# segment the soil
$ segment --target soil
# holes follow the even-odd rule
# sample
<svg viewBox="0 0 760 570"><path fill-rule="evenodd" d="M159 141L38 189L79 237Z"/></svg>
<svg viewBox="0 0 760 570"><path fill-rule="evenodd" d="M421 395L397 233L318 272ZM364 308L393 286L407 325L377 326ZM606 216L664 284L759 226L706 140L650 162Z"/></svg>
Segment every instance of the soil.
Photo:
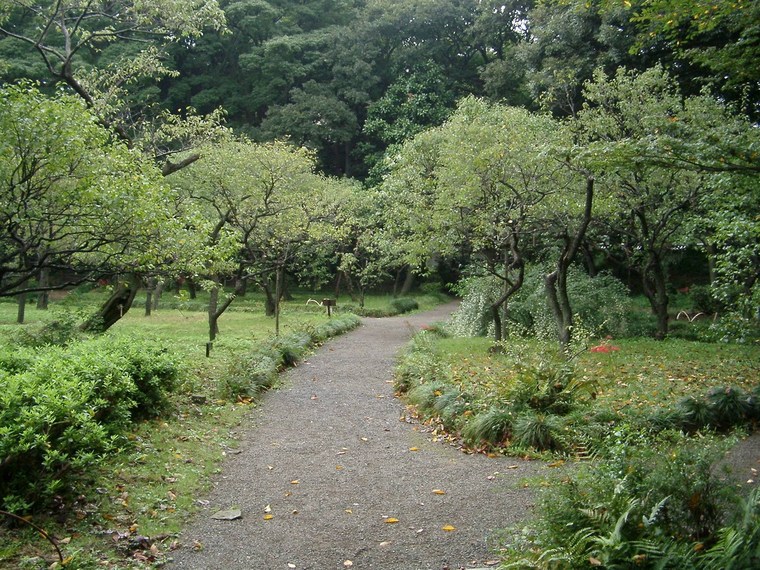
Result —
<svg viewBox="0 0 760 570"><path fill-rule="evenodd" d="M392 371L398 351L420 327L445 319L455 306L445 305L429 312L384 319L364 319L361 328L331 341L298 366L283 375L281 388L267 394L242 429L240 447L226 460L209 496L200 501L204 506L179 539L182 547L173 553L170 569L355 570L448 570L491 567L497 563L495 553L506 529L530 517L536 479L554 471L545 462L467 454L417 424L393 393ZM745 441L739 455L738 476L745 481L758 466L760 438ZM239 511L240 518L218 521L211 516L223 510Z"/></svg>

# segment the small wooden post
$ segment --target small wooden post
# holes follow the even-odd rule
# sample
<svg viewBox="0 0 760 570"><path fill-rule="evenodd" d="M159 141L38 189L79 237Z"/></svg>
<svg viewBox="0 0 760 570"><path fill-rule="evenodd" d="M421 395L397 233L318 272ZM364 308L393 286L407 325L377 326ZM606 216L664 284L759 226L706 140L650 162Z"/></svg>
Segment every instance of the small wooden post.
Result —
<svg viewBox="0 0 760 570"><path fill-rule="evenodd" d="M213 343L211 342L207 342L206 345L206 356L207 358L210 357L210 354L213 347Z"/></svg>
<svg viewBox="0 0 760 570"><path fill-rule="evenodd" d="M323 299L322 301L322 305L326 307L327 311L328 317L331 317L331 308L336 306L336 300L332 299Z"/></svg>

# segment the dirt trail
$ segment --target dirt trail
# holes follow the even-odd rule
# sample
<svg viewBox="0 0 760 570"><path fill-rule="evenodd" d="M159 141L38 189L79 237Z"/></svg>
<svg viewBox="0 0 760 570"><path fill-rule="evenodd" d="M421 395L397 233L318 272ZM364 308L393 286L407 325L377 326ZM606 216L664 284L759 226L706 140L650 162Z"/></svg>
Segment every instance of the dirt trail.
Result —
<svg viewBox="0 0 760 570"><path fill-rule="evenodd" d="M324 570L352 568L356 570L436 570L485 567L493 558L499 530L527 517L533 494L521 481L546 469L543 463L464 454L445 443L430 441L430 436L403 420L405 409L393 395L392 370L397 353L419 327L446 318L454 306L446 305L429 312L386 319L365 319L361 328L331 341L300 365L284 374L282 388L267 394L244 428L239 454L229 457L209 497L207 506L181 536L183 547L176 551L170 569L203 569ZM212 513L234 506L242 511L241 519L227 521L211 520ZM191 548L196 541L203 546L199 551Z"/></svg>

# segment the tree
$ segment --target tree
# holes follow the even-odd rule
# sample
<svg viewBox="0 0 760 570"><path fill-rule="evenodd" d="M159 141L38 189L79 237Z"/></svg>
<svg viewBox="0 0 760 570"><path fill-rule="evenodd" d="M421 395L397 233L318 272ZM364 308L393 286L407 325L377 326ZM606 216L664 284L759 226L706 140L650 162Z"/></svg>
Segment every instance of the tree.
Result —
<svg viewBox="0 0 760 570"><path fill-rule="evenodd" d="M705 136L703 123L690 116L674 81L662 68L657 67L638 74L621 69L613 78L598 72L594 81L586 85L585 95L588 102L578 117L589 141L580 160L598 175L615 203L612 224L627 238L632 247L628 252L630 263L639 271L643 290L657 319L657 338L664 338L668 333L669 306L667 265L675 249L688 241L684 234L689 218L703 196L710 190L707 174L698 171L677 168L673 161L667 164L670 134L676 128L681 135L695 141Z"/></svg>
<svg viewBox="0 0 760 570"><path fill-rule="evenodd" d="M142 143L161 163L165 175L183 166L169 160L175 153L185 150L179 141L188 137L188 130L170 141L160 140L174 130L173 135L180 134L179 122L164 112L161 123L172 123L165 129L146 119L146 109L130 110L123 90L146 77L155 78L170 73L161 61L161 49L164 44L199 37L206 26L218 29L224 25L224 15L214 0L199 0L195 2L179 2L174 0L99 2L80 0L52 1L39 3L26 0L4 0L0 5L0 33L38 53L51 77L67 85L93 109L105 126L113 127L128 144ZM127 50L118 54L113 64L101 67L96 73L89 72L87 61L95 58L96 54L125 42L146 47L139 51ZM218 120L212 117L212 125Z"/></svg>
<svg viewBox="0 0 760 570"><path fill-rule="evenodd" d="M250 281L258 284L267 292L273 316L277 317L285 267L290 263L300 247L312 240L317 241L339 229L331 218L343 197L343 183L314 174L314 157L308 150L282 142L255 144L242 139L212 145L205 153L204 160L177 174L178 183L186 194L203 205L207 222L212 229L207 236L208 245L218 251L219 255L208 259L205 273L209 278L208 286L211 292L209 311L209 337L212 342L218 333L218 320L238 295L242 294ZM222 277L226 275L232 276L235 283L234 292L221 299ZM274 293L271 288L271 276L275 278Z"/></svg>
<svg viewBox="0 0 760 570"><path fill-rule="evenodd" d="M175 197L154 165L113 137L80 101L65 94L49 99L29 85L7 87L0 92L0 223L0 297L58 289L121 272L145 273L181 256L180 242L189 244L193 239L174 208Z"/></svg>
<svg viewBox="0 0 760 570"><path fill-rule="evenodd" d="M688 63L692 75L687 77L693 89L708 85L713 92L728 100L739 104L742 111L756 120L760 114L760 72L756 63L760 56L760 44L757 39L760 28L760 4L752 0L738 0L731 2L711 2L707 0L647 0L641 3L640 9L632 18L637 30L637 50L646 51L659 44L664 45L666 50ZM683 86L683 65L669 70L680 78Z"/></svg>
<svg viewBox="0 0 760 570"><path fill-rule="evenodd" d="M574 181L564 163L562 152L569 144L568 131L548 116L536 115L522 109L488 104L481 100L470 98L463 101L453 116L441 127L421 133L402 146L384 184L385 191L394 195L398 203L391 211L392 217L387 223L414 237L407 238L408 251L449 256L464 253L477 260L478 267L502 281L502 292L489 306L497 341L507 335L508 301L522 287L527 259L524 244L535 240L546 228L545 220L549 217L548 203L553 199L554 208L560 205L559 193L568 201L568 186ZM409 200L409 193L414 193L416 201ZM574 211L564 202L565 209ZM415 225L406 225L412 219Z"/></svg>

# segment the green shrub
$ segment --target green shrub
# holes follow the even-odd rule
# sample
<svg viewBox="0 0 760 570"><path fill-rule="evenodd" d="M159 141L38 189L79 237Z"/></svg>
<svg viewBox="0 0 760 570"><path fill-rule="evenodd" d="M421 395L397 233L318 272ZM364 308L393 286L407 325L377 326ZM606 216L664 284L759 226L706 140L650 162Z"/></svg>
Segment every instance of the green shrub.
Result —
<svg viewBox="0 0 760 570"><path fill-rule="evenodd" d="M394 388L401 393L405 393L417 384L428 379L448 377L449 373L448 369L435 354L432 349L432 345L435 334L427 331L423 331L414 336L407 348L400 356L394 373Z"/></svg>
<svg viewBox="0 0 760 570"><path fill-rule="evenodd" d="M473 276L461 280L454 289L462 298L458 309L451 315L447 327L451 334L457 336L468 336L472 337L493 335L493 324L491 318L490 307L498 298L501 292L501 286L498 278L491 276Z"/></svg>
<svg viewBox="0 0 760 570"><path fill-rule="evenodd" d="M415 310L419 309L419 303L414 299L405 297L402 297L391 300L391 305L397 312L397 313L401 314Z"/></svg>
<svg viewBox="0 0 760 570"><path fill-rule="evenodd" d="M103 337L65 347L53 347L41 350L26 371L0 376L0 499L7 510L23 510L69 488L71 482L113 448L120 436L135 419L154 415L167 405L166 392L173 388L179 372L178 364L162 349L144 340Z"/></svg>
<svg viewBox="0 0 760 570"><path fill-rule="evenodd" d="M713 423L713 418L712 409L705 398L691 396L687 396L678 402L677 407L682 419L682 425L687 431L692 432L708 427Z"/></svg>
<svg viewBox="0 0 760 570"><path fill-rule="evenodd" d="M220 388L222 397L236 398L240 396L254 396L274 385L278 371L284 367L291 366L298 362L312 345L323 342L329 338L351 330L361 323L360 319L354 315L344 315L333 319L314 327L306 327L302 330L260 344L254 350L241 354L237 354L231 359L223 376Z"/></svg>
<svg viewBox="0 0 760 570"><path fill-rule="evenodd" d="M716 297L712 288L708 285L696 285L691 287L689 291L694 309L707 315L711 315L723 312L726 307L722 301Z"/></svg>
<svg viewBox="0 0 760 570"><path fill-rule="evenodd" d="M449 387L435 401L433 406L435 411L445 429L452 432L457 432L464 418L464 413L470 408L470 403L465 395L453 388Z"/></svg>
<svg viewBox="0 0 760 570"><path fill-rule="evenodd" d="M722 455L724 448L715 443L691 440L675 433L664 434L661 439L654 441L643 439L636 433L618 429L610 440L607 458L555 484L539 497L538 506L539 517L506 551L506 568L584 568L594 565L607 568L721 568L700 563L710 560L698 552L706 550L727 531L721 529L726 516L735 510L737 499L732 486L721 482L718 474L711 467ZM757 533L746 529L741 536L757 547Z"/></svg>
<svg viewBox="0 0 760 570"><path fill-rule="evenodd" d="M73 312L63 312L59 314L57 319L45 324L29 326L18 330L14 336L13 341L16 345L27 347L62 346L81 340L85 337L79 328L80 320L80 316Z"/></svg>

